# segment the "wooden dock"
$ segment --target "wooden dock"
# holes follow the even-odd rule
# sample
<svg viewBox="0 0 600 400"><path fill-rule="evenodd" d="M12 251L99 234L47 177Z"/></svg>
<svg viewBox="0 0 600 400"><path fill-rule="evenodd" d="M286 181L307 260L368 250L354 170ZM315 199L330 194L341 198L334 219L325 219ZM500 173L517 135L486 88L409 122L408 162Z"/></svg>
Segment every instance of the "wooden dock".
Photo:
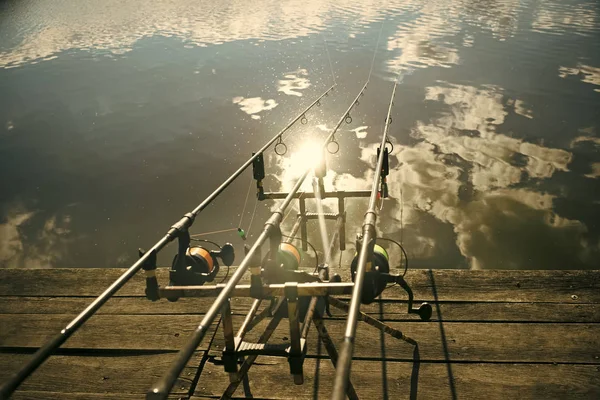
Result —
<svg viewBox="0 0 600 400"><path fill-rule="evenodd" d="M417 270L408 272L406 279L411 284L418 302L429 301L434 310L431 322L422 322L406 313L406 296L398 287L386 290L383 301L363 307L363 311L383 320L418 341L418 348L394 339L363 323L359 324L357 345L352 370L352 380L360 399L600 399L600 271L513 271ZM142 399L147 390L166 370L199 322L211 299L183 299L173 303L163 300L154 303L144 299L144 274L139 274L114 297L21 386L13 399ZM119 269L74 269L6 270L0 270L0 383L21 366L39 346L56 333L124 271ZM313 326L309 335L304 385L294 386L285 358L259 357L249 373L249 387L239 387L235 395L242 398L281 399L330 398L334 370ZM222 332L218 330L205 340L181 376L171 395L175 399L198 399L218 398L228 385L228 377L221 364ZM334 316L325 320L325 325L335 342L343 337L344 315L332 308ZM246 299L233 299L234 323L239 326L249 303ZM287 341L287 323L282 323L271 339L276 342ZM167 270L159 270L159 283L167 283ZM259 325L248 337L248 341L260 333Z"/></svg>

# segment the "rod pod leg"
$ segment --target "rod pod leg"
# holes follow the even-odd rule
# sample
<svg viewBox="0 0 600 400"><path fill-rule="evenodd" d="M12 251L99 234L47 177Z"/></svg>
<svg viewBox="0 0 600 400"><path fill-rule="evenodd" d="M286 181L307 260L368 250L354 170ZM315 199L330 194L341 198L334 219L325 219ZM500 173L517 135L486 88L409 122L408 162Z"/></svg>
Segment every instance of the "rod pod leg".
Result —
<svg viewBox="0 0 600 400"><path fill-rule="evenodd" d="M358 319L376 328L381 330L385 333L397 339L403 340L412 345L417 345L417 342L413 339L403 334L400 330L393 328L379 320L359 311ZM347 312L349 308L349 305L335 298L330 296L329 298L330 304L339 309L345 312Z"/></svg>
<svg viewBox="0 0 600 400"><path fill-rule="evenodd" d="M327 352L335 369L337 367L338 353L336 348L325 326L323 321L320 316L315 315L313 319L314 324L318 331L319 337L323 344ZM350 400L359 400L356 392L351 381L348 381L348 387L346 393Z"/></svg>

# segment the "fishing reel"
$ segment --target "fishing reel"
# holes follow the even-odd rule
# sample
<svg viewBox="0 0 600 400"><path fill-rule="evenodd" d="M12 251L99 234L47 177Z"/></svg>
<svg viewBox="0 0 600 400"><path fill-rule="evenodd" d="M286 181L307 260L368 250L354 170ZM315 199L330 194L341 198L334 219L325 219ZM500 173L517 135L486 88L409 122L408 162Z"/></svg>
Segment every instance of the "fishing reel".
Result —
<svg viewBox="0 0 600 400"><path fill-rule="evenodd" d="M277 253L274 260L279 267L279 265L283 266L283 269L290 271L295 271L299 269L302 259L300 251L297 247L290 243L286 243L282 242L279 246ZM263 265L267 263L271 256L269 251L263 259Z"/></svg>
<svg viewBox="0 0 600 400"><path fill-rule="evenodd" d="M398 284L406 291L409 297L408 302L408 313L418 314L421 319L426 321L430 319L433 311L431 305L424 302L417 308L412 307L414 298L411 288L401 275L396 275L390 274L389 256L386 250L378 244L373 244L372 258L366 262L371 264L370 268L365 272L361 301L364 304L370 304L385 290L388 284ZM354 283L358 265L358 253L356 253L351 263L351 275ZM362 237L357 238L357 249L361 248Z"/></svg>
<svg viewBox="0 0 600 400"><path fill-rule="evenodd" d="M174 286L195 285L202 285L206 282L212 282L215 278L219 271L219 259L228 267L233 264L235 257L234 248L229 242L221 246L214 242L202 239L194 239L197 241L211 244L219 248L219 250L209 250L202 246L193 246L189 244L191 240L188 232L183 232L179 238L179 249L173 260L170 272L170 285Z"/></svg>
<svg viewBox="0 0 600 400"><path fill-rule="evenodd" d="M300 271L300 267L302 259L302 254L299 248L290 243L282 242L277 248L276 256L272 258L270 250L263 259L262 264L266 266L271 263L272 270L268 268L263 271L263 277L272 283L279 283L287 281L308 282L341 282L340 276L336 274L330 277L329 269L329 265L325 263L318 264L312 274ZM298 317L303 320L308 310L311 299L311 296L301 296L298 300ZM328 303L326 298L322 296L318 298L315 310L321 315L327 314L331 316ZM287 311L285 307L280 310L281 317L288 318Z"/></svg>
<svg viewBox="0 0 600 400"><path fill-rule="evenodd" d="M376 244L373 249L373 257L371 261L371 270L365 271L365 275L361 299L362 304L370 304L384 291L388 283L385 276L389 275L390 268L389 265L389 256L386 250L382 247ZM356 253L351 263L351 274L353 282L355 280L358 263L358 253Z"/></svg>

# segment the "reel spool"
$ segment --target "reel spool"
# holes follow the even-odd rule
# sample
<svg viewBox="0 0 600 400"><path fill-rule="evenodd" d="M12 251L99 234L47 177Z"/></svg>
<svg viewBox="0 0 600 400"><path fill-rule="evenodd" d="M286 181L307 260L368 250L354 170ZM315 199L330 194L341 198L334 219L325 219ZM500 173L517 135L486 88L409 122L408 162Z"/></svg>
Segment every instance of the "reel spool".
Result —
<svg viewBox="0 0 600 400"><path fill-rule="evenodd" d="M372 264L371 270L365 272L365 277L363 289L361 296L361 302L364 304L370 304L383 292L387 284L387 279L381 274L389 274L390 269L389 264L389 256L386 250L379 245L375 244L374 246ZM358 253L356 253L352 261L351 266L352 281L354 282L358 263Z"/></svg>
<svg viewBox="0 0 600 400"><path fill-rule="evenodd" d="M180 254L175 255L173 262L170 276L171 280L171 285L201 285L207 282L212 282L219 271L219 266L218 259L219 257L226 266L231 266L235 258L234 247L229 243L225 243L218 251L214 250L208 250L201 246L191 246L187 248L183 262L180 259Z"/></svg>
<svg viewBox="0 0 600 400"><path fill-rule="evenodd" d="M302 259L300 251L297 247L290 243L280 243L278 251L275 260L278 265L283 265L284 269L292 271L298 270ZM267 262L270 257L270 251L263 260L263 264Z"/></svg>

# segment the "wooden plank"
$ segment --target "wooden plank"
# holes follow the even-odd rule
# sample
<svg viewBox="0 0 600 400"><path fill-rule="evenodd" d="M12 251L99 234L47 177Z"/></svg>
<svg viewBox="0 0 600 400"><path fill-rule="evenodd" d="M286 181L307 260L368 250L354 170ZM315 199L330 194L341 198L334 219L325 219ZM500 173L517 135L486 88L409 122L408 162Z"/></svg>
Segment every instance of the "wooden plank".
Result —
<svg viewBox="0 0 600 400"><path fill-rule="evenodd" d="M14 296L98 296L115 280L126 270L119 268L66 268L64 269L0 269L0 294ZM132 278L121 290L117 292L117 296L144 296L145 280L144 270ZM163 268L157 271L157 277L164 286L168 281L168 270Z"/></svg>
<svg viewBox="0 0 600 400"><path fill-rule="evenodd" d="M107 393L71 393L59 392L37 391L16 391L10 400L105 400L140 400L144 396L139 394ZM182 394L171 394L168 398L168 400L186 400L190 398Z"/></svg>
<svg viewBox="0 0 600 400"><path fill-rule="evenodd" d="M442 320L446 322L559 322L582 322L595 323L600 322L600 304L529 303L493 302L467 302L463 303L441 302L439 306L439 317L437 308L434 302L432 321ZM380 319L388 321L397 321L401 322L415 320L415 315L408 315L406 302L393 302L384 300L361 306L361 311ZM337 318L346 318L347 314L331 306L331 314ZM417 307L421 304L415 303Z"/></svg>
<svg viewBox="0 0 600 400"><path fill-rule="evenodd" d="M202 315L155 316L139 315L97 315L88 320L61 348L100 349L167 350L178 351L188 339L201 321ZM0 348L22 347L26 348L39 347L56 334L72 319L73 315L58 314L54 315L32 314L5 314L0 316ZM203 344L200 349L207 349L207 344Z"/></svg>
<svg viewBox="0 0 600 400"><path fill-rule="evenodd" d="M465 270L410 270L405 279L411 284L417 299L424 301L437 301L526 302L591 303L600 303L600 270L582 271L537 271L487 270L483 271ZM125 270L121 269L63 269L29 270L2 269L0 273L0 295L9 296L94 296L99 294ZM143 296L145 282L143 274L137 274L116 296ZM405 299L406 295L396 287L387 291L385 299ZM160 268L158 272L159 281L164 285L168 280L168 271Z"/></svg>
<svg viewBox="0 0 600 400"><path fill-rule="evenodd" d="M119 268L55 268L51 269L0 269L0 296L87 296L94 297L100 295L107 287L124 273L127 269ZM130 296L145 297L145 272L141 270L117 292L115 296ZM160 285L165 287L169 282L169 268L157 268L156 276ZM218 284L225 275L225 269L221 269L215 280ZM249 283L249 274L241 282ZM229 276L235 271L236 267L232 267Z"/></svg>
<svg viewBox="0 0 600 400"><path fill-rule="evenodd" d="M543 398L597 398L600 362L599 271L441 271L411 271L407 277L417 297L426 300L437 299L443 322L417 322L415 316L406 316L405 293L396 288L386 291L382 317L420 343L419 398L439 397L448 398L450 387L447 360L451 360L452 380L457 395L463 398ZM45 381L31 387L23 386L22 398L61 398L61 391L67 386L72 398L99 398L107 391L106 398L142 397L150 383L134 392L106 390L95 381L94 371L111 371L109 364L121 360L145 357L115 367L113 372L126 377L133 369L140 377L145 368L154 364L150 356L174 357L201 320L203 312L213 299L182 299L174 304L164 301L152 303L142 298L144 279L142 275L136 277L133 286L109 301L99 314L93 317L63 347L74 349L78 356L53 356L43 368L63 358L63 365L41 375ZM23 270L0 271L0 346L5 352L17 348L31 349L42 344L56 333L92 300L91 296L102 290L124 270L38 270L25 281ZM377 329L360 322L354 368L355 381L365 388L364 398L382 398L383 374L372 366L382 365L385 357L387 392L390 398L406 398L412 372L413 347L387 336L382 340ZM258 368L267 368L250 382L260 391L265 386L270 392L264 396L312 397L312 390L305 395L301 388L314 386L293 386L286 360L260 357ZM345 324L342 313L338 314L325 322L338 346ZM309 337L309 360L316 368L319 352L314 327ZM21 357L23 363L30 354L0 354L0 365L9 365L11 370L22 365L7 357ZM239 327L248 299L234 299L235 321ZM283 323L273 336L274 342L283 341L289 336L287 324ZM210 354L218 362L223 334L219 331ZM207 364L200 387L214 367L218 369L225 385L227 378L221 367ZM73 374L84 382L74 386L61 377L66 374ZM380 313L379 302L362 308L376 316ZM163 374L171 362L160 361L156 374ZM260 332L260 325L246 337L254 340ZM196 395L214 396L213 392L198 389ZM320 368L330 367L329 360L319 360ZM320 385L317 394L328 397L331 390L322 391ZM332 379L332 368L319 381ZM165 283L167 271L161 270L158 277ZM168 353L140 354L149 349ZM77 287L84 294L77 296L72 287ZM116 356L115 350L129 350ZM49 282L39 283L45 277L50 277ZM208 349L208 339L201 349ZM84 349L94 349L96 356ZM82 366L77 361L88 358ZM24 291L16 293L20 284ZM438 313L434 305L434 319ZM441 378L446 386L439 385Z"/></svg>
<svg viewBox="0 0 600 400"><path fill-rule="evenodd" d="M215 300L208 298L182 298L175 302L170 302L165 299L153 302L143 297L113 297L105 305L98 310L97 314L115 315L166 315L195 314L204 313ZM0 296L0 314L69 314L84 309L93 301L93 297L32 297L10 296ZM231 301L233 313L246 314L251 304L253 299L235 298Z"/></svg>
<svg viewBox="0 0 600 400"><path fill-rule="evenodd" d="M414 270L405 277L415 293L415 298L424 301L432 300L449 301L549 302L568 303L600 303L600 271L534 271L522 270L518 271L506 270ZM406 298L405 293L397 286L385 292L384 299Z"/></svg>
<svg viewBox="0 0 600 400"><path fill-rule="evenodd" d="M600 324L558 323L533 324L529 323L477 323L443 322L444 331L452 359L471 359L483 361L495 360L510 361L555 361L594 362L593 356L599 356L600 346ZM179 350L183 345L201 320L201 315L95 315L62 346L66 348L160 350ZM0 315L0 347L38 347L62 329L71 319L73 315L15 314ZM390 322L391 326L401 330L421 343L423 355L435 360L444 360L439 322ZM357 352L357 356L369 356L380 351L379 331L364 323L359 324L358 339L362 346ZM406 358L411 347L386 337L387 357ZM326 320L327 326L333 338L342 338L345 320ZM273 337L279 340L288 335L286 325L282 324ZM252 340L260 331L260 325L249 334L248 339ZM242 317L235 317L236 327L241 323ZM219 332L216 344L221 345L222 336ZM309 336L309 343L315 342L314 334Z"/></svg>
<svg viewBox="0 0 600 400"><path fill-rule="evenodd" d="M474 303L451 303L441 302L439 306L443 320L448 322L459 321L550 322L600 322L600 304L523 303L478 302ZM174 303L164 300L152 302L140 297L117 297L111 299L99 310L98 314L172 315L201 313L208 309L214 300L206 298L183 298ZM90 304L92 299L88 297L33 297L5 296L0 298L0 314L68 314L76 310L82 310ZM407 321L414 320L414 315L407 315L407 302L391 301L378 301L372 304L361 306L361 310L380 319L392 321ZM232 313L245 316L253 299L235 298L232 301ZM345 318L345 314L331 306L331 313L338 318ZM435 306L432 320L437 320L437 310Z"/></svg>
<svg viewBox="0 0 600 400"><path fill-rule="evenodd" d="M32 375L22 384L14 398L40 398L39 392L49 393L71 393L72 398L91 398L81 393L93 393L95 398L99 394L110 393L122 395L135 394L141 399L150 386L159 379L175 358L175 353L127 356L120 355L112 356L52 356ZM187 395L191 390L197 369L205 352L197 352L178 380L173 390L172 394ZM0 363L3 367L0 371L0 382L5 381L10 375L21 367L32 355L22 354L0 354Z"/></svg>
<svg viewBox="0 0 600 400"><path fill-rule="evenodd" d="M443 322L443 335L438 322L390 322L390 326L400 330L419 343L421 359L427 361L444 361L495 362L552 362L591 363L600 364L600 324L520 323L483 323ZM354 355L358 358L377 359L407 360L412 358L413 347L405 342L394 339L387 335L382 338L379 330L359 321ZM325 324L337 347L341 344L345 327L345 320L326 320ZM283 322L276 330L271 338L273 343L285 342L289 336L289 327ZM216 334L210 354L219 356L223 346L223 337L220 332ZM308 337L308 355L316 355L317 336L313 328ZM256 341L267 321L265 321L246 336L247 341ZM238 317L235 326L239 326L241 318Z"/></svg>
<svg viewBox="0 0 600 400"><path fill-rule="evenodd" d="M360 399L366 399L461 399L596 399L600 397L600 374L596 366L583 365L521 364L461 364L396 362L354 361L352 365L352 381ZM253 397L275 399L302 399L327 398L331 396L334 370L329 359L305 359L305 381L304 385L294 385L285 359L260 356L248 375ZM228 376L223 371L223 367L210 362L205 365L192 400L203 398L213 398L221 394L228 385ZM235 396L243 399L244 393L240 385Z"/></svg>

